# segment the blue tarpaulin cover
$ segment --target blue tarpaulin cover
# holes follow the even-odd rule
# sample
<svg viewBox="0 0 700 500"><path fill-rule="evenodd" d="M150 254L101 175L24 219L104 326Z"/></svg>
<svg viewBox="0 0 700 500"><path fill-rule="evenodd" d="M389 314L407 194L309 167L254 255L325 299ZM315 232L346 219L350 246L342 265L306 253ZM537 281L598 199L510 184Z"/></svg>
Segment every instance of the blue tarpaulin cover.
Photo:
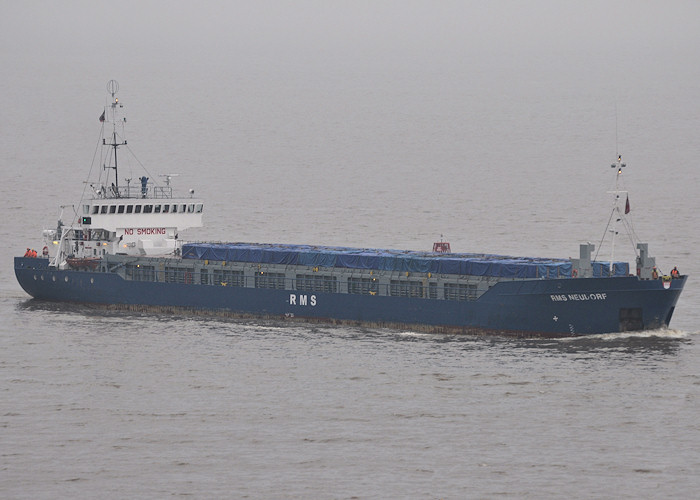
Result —
<svg viewBox="0 0 700 500"><path fill-rule="evenodd" d="M569 260L466 253L450 254L404 250L368 249L322 246L279 244L236 243L189 243L182 246L182 258L218 261L292 265L300 265L312 267L341 268L393 271L417 273L449 274L514 278L560 278L571 277L572 265ZM609 276L610 262L593 262L593 273L595 277ZM629 264L624 262L615 262L613 266L613 276L626 276L629 272Z"/></svg>

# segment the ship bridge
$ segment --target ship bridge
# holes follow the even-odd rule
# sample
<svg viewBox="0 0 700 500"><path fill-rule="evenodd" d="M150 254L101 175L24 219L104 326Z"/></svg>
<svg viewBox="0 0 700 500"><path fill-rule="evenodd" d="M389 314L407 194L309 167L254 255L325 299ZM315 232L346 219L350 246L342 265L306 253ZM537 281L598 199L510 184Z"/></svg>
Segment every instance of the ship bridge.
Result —
<svg viewBox="0 0 700 500"><path fill-rule="evenodd" d="M69 259L95 260L109 254L146 255L179 254L179 231L203 225L202 215L204 208L203 200L194 198L194 191L190 188L188 196L174 196L170 181L179 174L160 174L164 179L163 184L150 180L151 175L141 163L137 161L144 173L136 179L119 177L118 153L123 146L130 152L125 136L126 119L123 115L123 105L116 96L119 87L117 81L111 80L107 87L111 97L99 119L102 125L99 178L91 182L85 181L92 191L92 196L82 198L75 213L76 217L66 228L61 217L57 229L44 231L44 236L49 253L53 258L52 266L62 266ZM90 173L97 171L92 165Z"/></svg>
<svg viewBox="0 0 700 500"><path fill-rule="evenodd" d="M133 199L115 198L113 199L95 199L89 204L83 204L83 215L80 220L81 226L85 229L95 228L120 233L127 229L148 228L173 228L177 230L181 230L193 227L202 227L203 200L189 198L151 199Z"/></svg>

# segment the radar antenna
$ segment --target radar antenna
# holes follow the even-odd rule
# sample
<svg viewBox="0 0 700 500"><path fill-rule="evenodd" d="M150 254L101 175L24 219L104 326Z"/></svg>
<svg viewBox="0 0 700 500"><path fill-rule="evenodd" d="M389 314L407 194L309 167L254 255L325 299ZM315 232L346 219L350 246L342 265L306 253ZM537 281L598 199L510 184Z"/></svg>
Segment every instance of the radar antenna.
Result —
<svg viewBox="0 0 700 500"><path fill-rule="evenodd" d="M164 178L166 186L170 188L170 184L173 177L176 177L180 175L181 174L172 173L170 174L160 174L159 176Z"/></svg>
<svg viewBox="0 0 700 500"><path fill-rule="evenodd" d="M108 92L111 94L113 101L115 95L119 90L119 85L117 81L113 79L108 82L107 87Z"/></svg>

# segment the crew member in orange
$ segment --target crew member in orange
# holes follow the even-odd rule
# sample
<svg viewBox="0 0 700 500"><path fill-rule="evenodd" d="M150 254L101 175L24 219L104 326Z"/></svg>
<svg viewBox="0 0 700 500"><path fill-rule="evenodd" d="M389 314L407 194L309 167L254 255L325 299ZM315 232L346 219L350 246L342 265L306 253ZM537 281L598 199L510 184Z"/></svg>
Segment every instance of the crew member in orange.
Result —
<svg viewBox="0 0 700 500"><path fill-rule="evenodd" d="M24 256L25 257L31 257L31 253L30 248L27 248L25 253Z"/></svg>
<svg viewBox="0 0 700 500"><path fill-rule="evenodd" d="M680 276L679 270L678 272L676 265L674 267L670 274L672 278L679 278Z"/></svg>
<svg viewBox="0 0 700 500"><path fill-rule="evenodd" d="M658 279L659 275L656 267L653 267L652 274L652 279Z"/></svg>

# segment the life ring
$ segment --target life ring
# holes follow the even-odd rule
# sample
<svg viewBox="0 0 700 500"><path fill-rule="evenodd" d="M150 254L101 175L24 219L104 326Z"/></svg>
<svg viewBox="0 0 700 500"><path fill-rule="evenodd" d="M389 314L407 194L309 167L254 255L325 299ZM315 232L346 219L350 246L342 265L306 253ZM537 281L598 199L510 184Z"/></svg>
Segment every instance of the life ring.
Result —
<svg viewBox="0 0 700 500"><path fill-rule="evenodd" d="M49 251L47 246L44 246L42 250L42 254L45 258L46 257L49 255Z"/></svg>

